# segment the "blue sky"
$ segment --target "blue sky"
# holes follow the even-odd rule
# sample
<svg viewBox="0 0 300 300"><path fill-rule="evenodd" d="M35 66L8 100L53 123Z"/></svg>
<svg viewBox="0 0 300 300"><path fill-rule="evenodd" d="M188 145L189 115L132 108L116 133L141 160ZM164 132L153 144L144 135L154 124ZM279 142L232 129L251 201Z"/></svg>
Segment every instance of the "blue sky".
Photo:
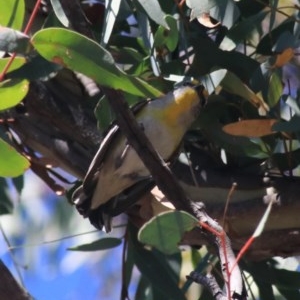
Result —
<svg viewBox="0 0 300 300"><path fill-rule="evenodd" d="M95 228L90 225L88 220L84 220L64 198L58 197L43 184L35 175L28 173L25 180L25 187L20 198L14 194L15 209L13 215L1 216L0 221L3 229L12 246L21 246L12 252L22 276L25 287L36 300L75 300L79 299L92 300L97 299L114 300L120 298L121 278L121 265L122 245L106 251L88 252L69 251L67 248L91 242L107 235L101 232L95 232ZM0 252L1 258L17 279L19 278L4 238L0 236ZM61 240L60 242L44 243L85 232L92 232L86 234ZM113 236L122 237L122 230L114 230Z"/></svg>

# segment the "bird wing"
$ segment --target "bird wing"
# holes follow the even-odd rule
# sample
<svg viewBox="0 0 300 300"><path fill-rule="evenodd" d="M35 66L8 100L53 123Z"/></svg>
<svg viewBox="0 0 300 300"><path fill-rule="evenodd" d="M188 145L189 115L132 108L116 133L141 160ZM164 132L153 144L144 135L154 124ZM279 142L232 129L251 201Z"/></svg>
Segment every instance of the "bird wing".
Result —
<svg viewBox="0 0 300 300"><path fill-rule="evenodd" d="M109 150L111 145L120 132L120 128L114 121L108 129L106 134L100 145L100 146L91 163L84 179L81 185L74 191L72 196L72 200L80 214L81 214L85 217L90 217L91 222L100 230L104 223L103 216L101 216L101 209L96 211L92 212L90 208L91 206L91 200L93 196L98 180L98 175L101 168L106 155ZM131 108L134 114L137 114L148 102L153 100L145 100L137 103ZM98 221L95 215L98 214L100 219ZM109 209L107 210L112 211L112 207L108 205Z"/></svg>

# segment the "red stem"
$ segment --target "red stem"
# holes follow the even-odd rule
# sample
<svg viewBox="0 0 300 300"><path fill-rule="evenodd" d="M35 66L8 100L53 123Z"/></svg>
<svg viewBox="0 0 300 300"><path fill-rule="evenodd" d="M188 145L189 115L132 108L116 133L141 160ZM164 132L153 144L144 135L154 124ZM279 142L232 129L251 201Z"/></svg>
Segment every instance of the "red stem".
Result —
<svg viewBox="0 0 300 300"><path fill-rule="evenodd" d="M37 13L42 0L37 0L37 1L31 14L28 22L23 32L24 34L28 34L29 31L31 27ZM2 82L4 78L12 63L16 56L16 53L13 53L3 70L0 74L0 82Z"/></svg>
<svg viewBox="0 0 300 300"><path fill-rule="evenodd" d="M37 0L37 1L31 14L27 24L25 28L23 33L25 34L29 34L28 33L31 27L37 13L40 6L42 0Z"/></svg>
<svg viewBox="0 0 300 300"><path fill-rule="evenodd" d="M230 275L231 274L233 270L238 263L239 261L251 245L255 239L255 237L251 236L244 245L238 254L236 258L235 262L230 271Z"/></svg>

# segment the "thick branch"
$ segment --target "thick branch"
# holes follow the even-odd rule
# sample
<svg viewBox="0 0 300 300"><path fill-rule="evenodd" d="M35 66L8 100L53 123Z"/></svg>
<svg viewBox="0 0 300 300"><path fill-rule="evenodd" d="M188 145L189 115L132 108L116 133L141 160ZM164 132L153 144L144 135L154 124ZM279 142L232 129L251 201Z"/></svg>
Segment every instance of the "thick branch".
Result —
<svg viewBox="0 0 300 300"><path fill-rule="evenodd" d="M8 269L0 259L0 278L1 282L0 287L0 299L4 299L23 300L28 300L33 299L17 282L12 275Z"/></svg>

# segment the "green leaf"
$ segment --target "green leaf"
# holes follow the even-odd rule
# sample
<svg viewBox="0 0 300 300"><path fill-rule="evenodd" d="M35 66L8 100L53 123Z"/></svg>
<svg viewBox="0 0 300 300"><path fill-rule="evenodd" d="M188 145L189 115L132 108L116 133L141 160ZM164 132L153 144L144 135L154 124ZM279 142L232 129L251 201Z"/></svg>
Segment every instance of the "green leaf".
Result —
<svg viewBox="0 0 300 300"><path fill-rule="evenodd" d="M131 251L128 251L128 244L126 244L126 250L127 252L126 259L124 267L125 267L125 278L124 283L128 289L130 285L132 277L135 264L134 263L134 258Z"/></svg>
<svg viewBox="0 0 300 300"><path fill-rule="evenodd" d="M228 28L232 26L239 16L239 12L234 2L235 1L227 0L187 0L186 2L187 6L191 8L191 14L190 18L192 19L200 17L204 13L209 13L211 17L219 21Z"/></svg>
<svg viewBox="0 0 300 300"><path fill-rule="evenodd" d="M275 300L274 291L273 293L272 285L270 284L261 284L261 283L256 281L257 286L259 291L259 295L261 300Z"/></svg>
<svg viewBox="0 0 300 300"><path fill-rule="evenodd" d="M32 43L37 50L42 56L51 61L60 64L89 77L101 85L117 89L120 89L129 93L144 97L156 97L162 94L162 93L141 79L127 75L121 69L117 67L111 54L98 44L82 35L66 29L58 28L49 28L37 32L32 38Z"/></svg>
<svg viewBox="0 0 300 300"><path fill-rule="evenodd" d="M210 95L211 95L220 84L225 77L227 73L227 70L223 69L219 69L221 70L214 71L205 76L201 78L201 81L204 86Z"/></svg>
<svg viewBox="0 0 300 300"><path fill-rule="evenodd" d="M265 9L269 4L269 0L265 0L258 2L254 2L251 0L245 0L236 2L236 3L243 17L248 17L252 15L256 14L261 11Z"/></svg>
<svg viewBox="0 0 300 300"><path fill-rule="evenodd" d="M278 72L273 72L270 78L268 93L268 105L269 103L270 107L274 107L278 102L279 101L283 91L283 85L280 76L276 73Z"/></svg>
<svg viewBox="0 0 300 300"><path fill-rule="evenodd" d="M2 3L0 11L0 22L1 26L4 26L12 28L18 30L22 29L25 11L25 5L24 0L5 0L5 5L3 1Z"/></svg>
<svg viewBox="0 0 300 300"><path fill-rule="evenodd" d="M217 6L219 1L217 0L204 0L200 1L196 0L187 0L186 3L187 6L192 10L191 17L191 18L195 18L202 15L203 13L207 13L208 12L213 8Z"/></svg>
<svg viewBox="0 0 300 300"><path fill-rule="evenodd" d="M210 98L206 106L201 110L200 115L197 121L200 127L203 132L209 139L213 140L215 144L222 148L227 152L239 157L245 156L254 158L261 159L269 157L268 153L265 151L264 146L265 147L264 143L258 143L258 140L246 138L247 137L239 137L230 135L224 132L222 129L224 125L224 119L225 117L231 120L233 116L231 114L234 101L228 103L220 96L213 95ZM249 105L251 108L253 107Z"/></svg>
<svg viewBox="0 0 300 300"><path fill-rule="evenodd" d="M292 300L296 300L300 299L300 291L296 289L295 290L285 289L281 287L276 286L281 295L282 295L286 298L284 299Z"/></svg>
<svg viewBox="0 0 300 300"><path fill-rule="evenodd" d="M166 28L168 28L168 25L166 21L165 20L165 14L162 10L161 8L158 0L137 0L146 12L150 18L158 24Z"/></svg>
<svg viewBox="0 0 300 300"><path fill-rule="evenodd" d="M227 37L231 39L235 44L239 44L241 42L257 28L261 25L261 23L265 18L268 13L267 11L262 11L258 13L258 14L250 16L250 17L239 22L227 32Z"/></svg>
<svg viewBox="0 0 300 300"><path fill-rule="evenodd" d="M156 32L154 39L154 47L157 47L166 46L170 52L174 51L176 48L178 43L179 35L176 19L171 16L168 15L164 17L168 25L168 29L163 26L159 26L158 30Z"/></svg>
<svg viewBox="0 0 300 300"><path fill-rule="evenodd" d="M23 100L27 93L29 89L29 83L27 80L15 79L9 79L0 83L0 111L3 110L16 106L17 104Z"/></svg>
<svg viewBox="0 0 300 300"><path fill-rule="evenodd" d="M29 87L29 83L27 80L15 79L9 79L0 83L0 111L10 108L18 104L26 95L28 91ZM25 59L20 57L16 57L10 66L8 74L13 71L21 67L25 63ZM4 69L10 58L0 59L0 70Z"/></svg>
<svg viewBox="0 0 300 300"><path fill-rule="evenodd" d="M296 168L300 163L300 150L299 148L293 151L290 150L288 153L273 153L272 158L272 160L275 166L277 166L279 170L283 171L282 172Z"/></svg>
<svg viewBox="0 0 300 300"><path fill-rule="evenodd" d="M271 10L270 14L269 29L269 33L272 30L275 20L277 14L278 0L270 0L269 3Z"/></svg>
<svg viewBox="0 0 300 300"><path fill-rule="evenodd" d="M192 249L192 258L193 270L199 273L203 273L204 274L209 266L214 265L211 263L214 259L214 258L213 254L207 252L204 257L201 256L198 250ZM182 291L186 294L188 290L193 283L194 282L190 279L188 279L184 284L182 287Z"/></svg>
<svg viewBox="0 0 300 300"><path fill-rule="evenodd" d="M158 215L154 217L149 221L143 225L138 234L138 239L143 243L153 246L158 249L164 253L169 254L175 253L179 251L178 245L184 233L194 228L198 223L196 218L185 212L181 211L174 211L170 212L165 212Z"/></svg>
<svg viewBox="0 0 300 300"><path fill-rule="evenodd" d="M292 290L295 289L299 290L300 286L300 273L296 271L291 271L278 267L274 260L266 260L268 261L255 262L243 261L242 264L246 271L250 272L254 279L257 284L257 282L265 286L271 285L275 285L279 287L279 288L288 289Z"/></svg>
<svg viewBox="0 0 300 300"><path fill-rule="evenodd" d="M98 122L97 121L97 126L101 132L104 132L109 126L115 118L114 117L113 113L112 113L110 105L109 105L107 97L104 95L99 101L96 106L94 112Z"/></svg>
<svg viewBox="0 0 300 300"><path fill-rule="evenodd" d="M168 256L163 255L160 251L150 251L144 248L142 244L138 242L136 238L137 230L131 226L129 231L128 252L132 252L134 259L135 263L139 270L151 283L153 290L156 289L163 295L165 300L169 300L173 299L180 300L186 300L185 296L181 290L178 286L178 274L175 274L173 270L170 266L167 261Z"/></svg>
<svg viewBox="0 0 300 300"><path fill-rule="evenodd" d="M3 177L16 177L22 174L29 168L30 164L28 160L23 156L17 152L14 148L1 139L0 140L0 176Z"/></svg>
<svg viewBox="0 0 300 300"><path fill-rule="evenodd" d="M151 284L147 278L146 278L142 273L138 283L136 292L134 300L153 300L152 293Z"/></svg>
<svg viewBox="0 0 300 300"><path fill-rule="evenodd" d="M293 34L292 32L288 31L284 32L283 32L275 42L275 43L272 49L274 52L275 53L280 53L289 48L298 48L299 46L299 42Z"/></svg>
<svg viewBox="0 0 300 300"><path fill-rule="evenodd" d="M293 132L299 132L300 130L300 118L298 115L294 115L289 121L283 122L285 121L275 123L272 127L272 130L276 131Z"/></svg>
<svg viewBox="0 0 300 300"><path fill-rule="evenodd" d="M20 195L21 191L22 192L24 185L24 176L22 175L17 177L16 177L12 179L13 184L16 189Z"/></svg>
<svg viewBox="0 0 300 300"><path fill-rule="evenodd" d="M15 58L10 66L9 71L10 72L15 70L19 68L23 65L25 64L26 60L24 58L20 57L15 57ZM3 58L1 59L0 60L0 70L3 70L7 64L10 59L11 58Z"/></svg>
<svg viewBox="0 0 300 300"><path fill-rule="evenodd" d="M60 1L56 0L50 0L53 10L55 14L58 19L65 27L69 27L69 21L61 5Z"/></svg>
<svg viewBox="0 0 300 300"><path fill-rule="evenodd" d="M18 69L13 71L8 74L7 73L7 78L18 78L27 79L31 81L33 80L42 79L44 80L48 78L52 75L58 72L58 71L63 68L61 66L54 63L50 62L39 55L37 55L31 59L26 63Z"/></svg>
<svg viewBox="0 0 300 300"><path fill-rule="evenodd" d="M260 41L256 49L256 52L260 54L267 55L272 55L274 50L272 49L274 44L279 38L283 32L288 31L292 33L293 31L294 21L293 23L292 19L287 19L287 21L285 22L280 23L280 25L274 29L268 34L265 35Z"/></svg>
<svg viewBox="0 0 300 300"><path fill-rule="evenodd" d="M112 32L120 9L121 1L122 0L106 0L105 3L105 18L103 23L103 27L101 41L101 45L106 46L108 42Z"/></svg>
<svg viewBox="0 0 300 300"><path fill-rule="evenodd" d="M6 179L0 177L0 215L6 214L10 214L12 212L13 208L13 204L9 196L8 192L9 188Z"/></svg>
<svg viewBox="0 0 300 300"><path fill-rule="evenodd" d="M122 242L122 240L118 238L114 238L110 237L108 238L104 238L94 241L90 243L68 248L68 250L77 251L94 251L105 250L119 246Z"/></svg>
<svg viewBox="0 0 300 300"><path fill-rule="evenodd" d="M265 103L263 99L258 96L246 85L241 81L241 79L231 72L227 72L226 75L220 84L225 90L241 97L251 102L254 106L258 108L258 110L261 115L265 115L268 112L269 108L267 104Z"/></svg>
<svg viewBox="0 0 300 300"><path fill-rule="evenodd" d="M123 46L122 48L116 49L112 47L115 54L118 58L118 64L131 65L137 65L143 62L144 58L144 56L138 50L131 48Z"/></svg>
<svg viewBox="0 0 300 300"><path fill-rule="evenodd" d="M292 108L296 115L300 116L300 108L296 99L289 95L283 95L282 98L289 107Z"/></svg>

